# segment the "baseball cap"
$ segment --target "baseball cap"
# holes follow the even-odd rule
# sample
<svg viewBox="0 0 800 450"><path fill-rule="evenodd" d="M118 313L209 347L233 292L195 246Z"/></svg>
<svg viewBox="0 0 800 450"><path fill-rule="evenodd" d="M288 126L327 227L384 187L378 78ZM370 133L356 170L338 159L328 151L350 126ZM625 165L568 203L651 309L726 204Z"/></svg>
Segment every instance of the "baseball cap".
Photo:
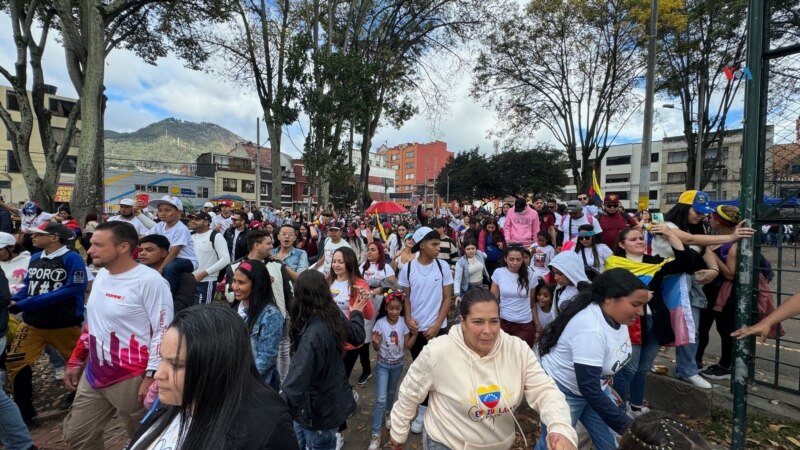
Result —
<svg viewBox="0 0 800 450"><path fill-rule="evenodd" d="M566 203L568 211L574 211L580 209L582 209L582 206L579 201L575 200L571 200Z"/></svg>
<svg viewBox="0 0 800 450"><path fill-rule="evenodd" d="M0 232L0 248L3 248L16 245L16 240L14 236L8 233L2 232Z"/></svg>
<svg viewBox="0 0 800 450"><path fill-rule="evenodd" d="M234 203L230 200L223 200L218 203L222 206L232 206L233 204Z"/></svg>
<svg viewBox="0 0 800 450"><path fill-rule="evenodd" d="M152 208L157 209L159 205L163 204L167 204L172 206L176 208L180 211L183 211L183 205L180 199L174 196L169 195L165 195L160 199L155 200L151 200L147 205Z"/></svg>
<svg viewBox="0 0 800 450"><path fill-rule="evenodd" d="M338 221L334 219L328 223L328 229L337 229L337 230L341 229L341 227Z"/></svg>
<svg viewBox="0 0 800 450"><path fill-rule="evenodd" d="M213 208L214 206L214 204L210 202L206 202L203 204L203 208Z"/></svg>
<svg viewBox="0 0 800 450"><path fill-rule="evenodd" d="M714 211L709 205L709 197L704 191L690 190L682 193L678 201L679 204L684 204L689 205L699 213L706 215Z"/></svg>
<svg viewBox="0 0 800 450"><path fill-rule="evenodd" d="M41 224L38 228L29 228L28 231L34 234L49 235L53 235L58 237L60 241L64 242L73 238L74 238L74 234L65 225L54 222L46 222Z"/></svg>
<svg viewBox="0 0 800 450"><path fill-rule="evenodd" d="M119 203L120 206L134 206L135 204L134 200L129 198L123 198Z"/></svg>
<svg viewBox="0 0 800 450"><path fill-rule="evenodd" d="M210 222L212 219L210 215L207 212L201 211L191 215L186 216L188 217L186 218L192 219L196 219L205 220Z"/></svg>
<svg viewBox="0 0 800 450"><path fill-rule="evenodd" d="M620 199L618 194L606 194L603 201L604 204L609 203L619 203Z"/></svg>
<svg viewBox="0 0 800 450"><path fill-rule="evenodd" d="M439 233L428 227L421 227L413 233L413 239L415 243L412 249L412 252L416 252L419 251L420 244L428 240L440 238Z"/></svg>

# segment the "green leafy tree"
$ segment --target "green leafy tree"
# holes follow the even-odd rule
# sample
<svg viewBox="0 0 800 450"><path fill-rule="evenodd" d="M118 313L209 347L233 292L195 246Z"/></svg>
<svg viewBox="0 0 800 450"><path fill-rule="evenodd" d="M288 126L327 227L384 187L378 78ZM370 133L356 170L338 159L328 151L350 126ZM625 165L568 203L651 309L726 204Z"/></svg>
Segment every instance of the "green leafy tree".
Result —
<svg viewBox="0 0 800 450"><path fill-rule="evenodd" d="M524 150L512 149L501 152L491 158L491 169L496 180L494 194L497 198L509 196L523 197L528 193L540 193L563 194L563 187L570 181L565 172L570 166L563 152L544 145L539 145L533 148Z"/></svg>
<svg viewBox="0 0 800 450"><path fill-rule="evenodd" d="M450 158L440 172L435 182L435 188L438 195L442 198L449 198L463 202L494 195L496 188L497 179L493 175L493 169L488 158L476 148L458 153Z"/></svg>
<svg viewBox="0 0 800 450"><path fill-rule="evenodd" d="M591 181L591 166L588 159L602 160L617 134L615 126L624 123L639 103L634 90L644 69L641 59L642 35L635 0L582 0L570 2L568 8L561 0L531 0L523 11L510 10L483 39L484 46L474 70L473 96L495 110L504 126L497 132L513 144L523 142L535 131L544 128L564 147L578 191L585 191Z"/></svg>

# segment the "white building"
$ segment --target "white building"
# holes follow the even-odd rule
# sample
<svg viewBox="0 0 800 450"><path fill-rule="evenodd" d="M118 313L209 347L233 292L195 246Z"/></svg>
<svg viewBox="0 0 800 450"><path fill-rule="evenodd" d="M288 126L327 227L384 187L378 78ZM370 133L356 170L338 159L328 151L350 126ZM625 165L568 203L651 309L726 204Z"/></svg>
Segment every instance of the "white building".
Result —
<svg viewBox="0 0 800 450"><path fill-rule="evenodd" d="M389 167L386 162L386 155L369 152L369 166L368 189L373 200L389 200L389 195L395 193L395 170ZM357 182L359 177L362 159L360 153L354 151L352 155L352 160L354 168L354 177Z"/></svg>

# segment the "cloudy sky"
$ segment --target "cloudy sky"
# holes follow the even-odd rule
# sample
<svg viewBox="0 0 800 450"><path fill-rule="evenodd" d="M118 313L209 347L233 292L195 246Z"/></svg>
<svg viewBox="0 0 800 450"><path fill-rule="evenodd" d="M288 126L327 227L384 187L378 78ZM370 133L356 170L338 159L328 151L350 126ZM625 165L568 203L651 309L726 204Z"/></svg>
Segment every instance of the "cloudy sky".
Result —
<svg viewBox="0 0 800 450"><path fill-rule="evenodd" d="M170 57L158 61L158 66L146 65L130 52L123 50L114 50L108 58L106 66L106 83L109 100L106 116L106 128L118 131L134 131L156 121L170 117L197 122L213 122L231 130L244 138L256 141L255 118L261 115L256 95L215 75L186 69L178 59ZM383 144L391 146L406 142L427 142L438 139L447 142L449 150L458 151L479 146L483 152L490 152L493 145L489 133L496 125L496 116L468 95L471 78L468 71L462 71L463 76L453 77L449 91L450 103L434 124L423 111L398 129L383 126L373 140L374 149ZM57 33L52 33L43 61L46 83L58 86L60 95L76 96L65 69L63 51L55 39ZM656 108L654 139L680 134L680 111L660 108ZM6 15L0 15L0 64L10 68L16 58L10 33L10 20ZM640 141L642 132L642 111L634 111L621 129L617 139L618 143ZM285 131L288 137L283 139L283 151L298 156L303 140L301 127L293 127ZM546 131L540 131L531 140L553 141ZM266 141L266 132L262 127L262 141ZM666 103L670 101L661 99L656 104Z"/></svg>

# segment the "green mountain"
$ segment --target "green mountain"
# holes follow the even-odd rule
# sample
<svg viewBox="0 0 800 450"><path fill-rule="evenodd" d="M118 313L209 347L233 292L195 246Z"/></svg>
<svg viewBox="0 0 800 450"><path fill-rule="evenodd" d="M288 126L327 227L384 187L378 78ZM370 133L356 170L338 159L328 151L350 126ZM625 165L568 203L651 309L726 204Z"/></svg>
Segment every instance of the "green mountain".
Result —
<svg viewBox="0 0 800 450"><path fill-rule="evenodd" d="M208 152L227 153L237 143L245 139L218 125L211 123L196 123L173 118L169 118L151 124L134 132L122 133L110 130L104 130L105 150L106 159L110 162L114 160L135 160L153 162L168 162L183 163L194 162L199 154Z"/></svg>

